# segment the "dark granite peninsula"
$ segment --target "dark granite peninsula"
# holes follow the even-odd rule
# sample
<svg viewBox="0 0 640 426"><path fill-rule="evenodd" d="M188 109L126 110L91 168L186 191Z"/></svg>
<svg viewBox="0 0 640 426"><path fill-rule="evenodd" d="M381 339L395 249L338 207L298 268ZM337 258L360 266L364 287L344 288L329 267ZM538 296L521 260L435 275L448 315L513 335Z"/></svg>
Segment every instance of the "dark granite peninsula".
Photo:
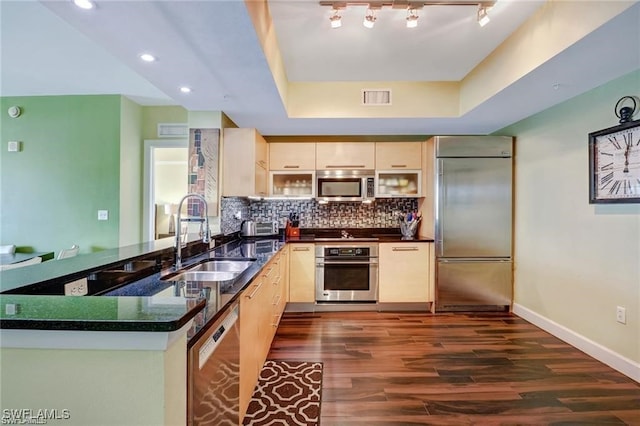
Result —
<svg viewBox="0 0 640 426"><path fill-rule="evenodd" d="M253 256L255 262L241 274L210 292L200 292L205 283L188 281L181 291L163 278L175 276L173 238L115 249L3 272L0 276L0 356L2 360L1 381L4 409L57 409L69 413L69 419L47 421L51 424L80 425L184 425L186 417L187 348L219 315L226 304L233 302L263 266L284 244L277 240L261 247L270 247L257 253L254 245L234 241L212 248L199 242L190 242L184 251L184 269L215 257L236 258ZM88 296L65 296L65 285L85 278Z"/></svg>

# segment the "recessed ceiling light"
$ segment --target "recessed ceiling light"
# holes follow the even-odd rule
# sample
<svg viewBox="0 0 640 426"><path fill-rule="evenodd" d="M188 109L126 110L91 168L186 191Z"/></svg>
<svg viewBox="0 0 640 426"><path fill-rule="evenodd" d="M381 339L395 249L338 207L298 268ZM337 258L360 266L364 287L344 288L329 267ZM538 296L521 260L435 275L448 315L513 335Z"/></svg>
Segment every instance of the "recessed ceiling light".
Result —
<svg viewBox="0 0 640 426"><path fill-rule="evenodd" d="M146 62L154 62L156 59L153 55L146 53L140 55L140 59Z"/></svg>
<svg viewBox="0 0 640 426"><path fill-rule="evenodd" d="M87 10L94 9L95 5L92 1L88 0L73 0L73 3L78 7Z"/></svg>
<svg viewBox="0 0 640 426"><path fill-rule="evenodd" d="M189 93L191 92L191 88L190 88L186 86L182 86L181 88L180 86L180 91L183 93Z"/></svg>

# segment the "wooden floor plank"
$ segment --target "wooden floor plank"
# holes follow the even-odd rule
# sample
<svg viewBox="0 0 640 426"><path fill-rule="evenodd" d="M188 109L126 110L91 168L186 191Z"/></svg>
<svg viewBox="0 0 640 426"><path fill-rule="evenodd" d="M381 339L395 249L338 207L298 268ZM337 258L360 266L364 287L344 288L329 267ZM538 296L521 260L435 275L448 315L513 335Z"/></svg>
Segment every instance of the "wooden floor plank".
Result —
<svg viewBox="0 0 640 426"><path fill-rule="evenodd" d="M511 313L442 314L375 312L328 312L324 313L288 313L283 316L269 354L270 359L324 362L321 425L462 425L547 424L640 425L640 385L632 380Z"/></svg>

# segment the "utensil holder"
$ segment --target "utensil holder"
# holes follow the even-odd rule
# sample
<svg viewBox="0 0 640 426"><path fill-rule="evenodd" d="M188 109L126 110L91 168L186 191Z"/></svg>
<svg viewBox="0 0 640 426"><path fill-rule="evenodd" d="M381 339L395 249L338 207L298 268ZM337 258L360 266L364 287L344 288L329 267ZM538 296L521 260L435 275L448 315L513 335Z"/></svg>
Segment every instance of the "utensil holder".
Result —
<svg viewBox="0 0 640 426"><path fill-rule="evenodd" d="M411 239L415 238L415 236L418 226L419 221L413 221L411 222L400 222L400 229L403 239Z"/></svg>

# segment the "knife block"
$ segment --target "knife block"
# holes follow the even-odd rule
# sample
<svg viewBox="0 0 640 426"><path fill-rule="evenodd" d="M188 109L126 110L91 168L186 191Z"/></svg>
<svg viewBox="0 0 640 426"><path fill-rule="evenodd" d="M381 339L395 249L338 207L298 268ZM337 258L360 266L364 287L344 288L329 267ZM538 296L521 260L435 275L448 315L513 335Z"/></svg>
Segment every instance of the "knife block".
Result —
<svg viewBox="0 0 640 426"><path fill-rule="evenodd" d="M287 221L285 232L286 237L299 237L300 235L300 229L301 228L292 226L291 222Z"/></svg>

